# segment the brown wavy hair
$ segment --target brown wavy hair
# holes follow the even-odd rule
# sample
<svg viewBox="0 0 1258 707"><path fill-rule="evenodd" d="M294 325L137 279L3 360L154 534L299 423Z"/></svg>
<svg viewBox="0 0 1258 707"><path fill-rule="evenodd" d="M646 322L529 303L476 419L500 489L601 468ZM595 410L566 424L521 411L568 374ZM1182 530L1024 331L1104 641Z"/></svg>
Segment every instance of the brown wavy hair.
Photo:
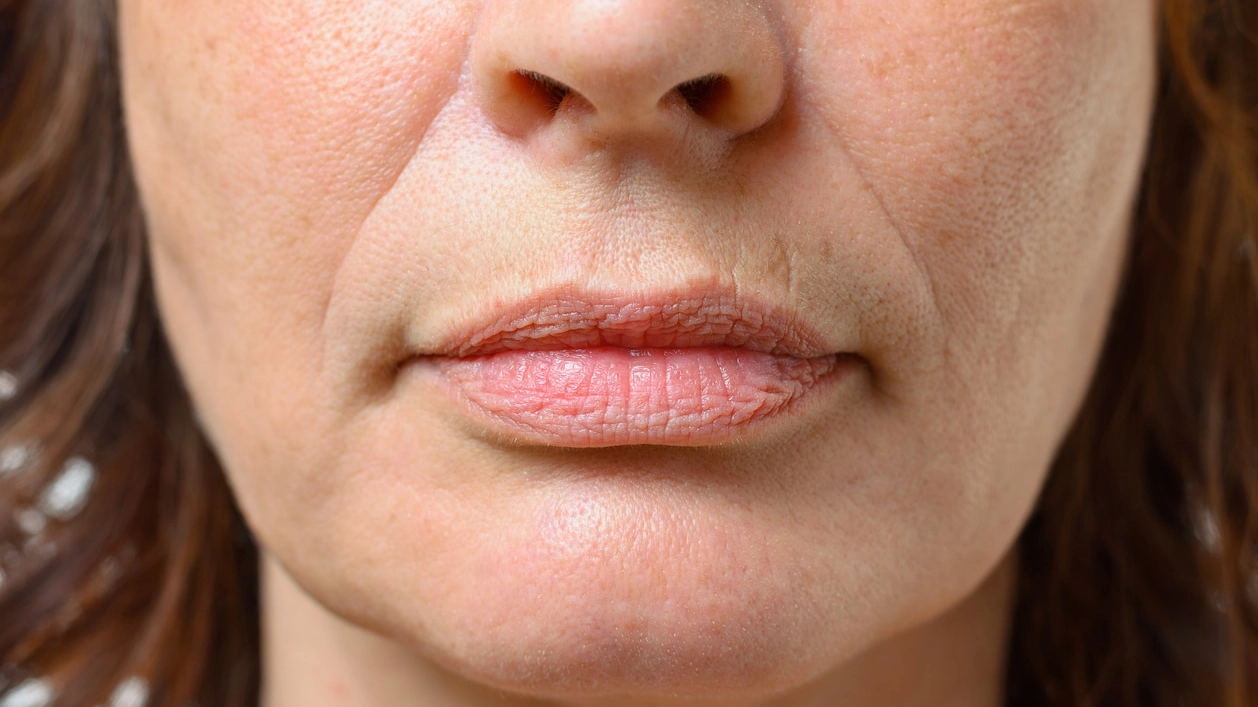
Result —
<svg viewBox="0 0 1258 707"><path fill-rule="evenodd" d="M145 681L153 707L256 706L260 681L256 550L177 374L157 316L148 268L143 220L130 169L120 103L114 7L108 0L0 0L0 372L0 484L0 693L41 678L63 707L104 703L117 685L134 676ZM1258 233L1258 3L1253 0L1161 0L1159 96L1122 287L1104 352L1086 403L1058 454L1038 506L1019 540L1019 579L1006 679L1008 705L1239 707L1258 705ZM49 504L49 487L63 470L88 459L96 470L90 500L79 509Z"/></svg>

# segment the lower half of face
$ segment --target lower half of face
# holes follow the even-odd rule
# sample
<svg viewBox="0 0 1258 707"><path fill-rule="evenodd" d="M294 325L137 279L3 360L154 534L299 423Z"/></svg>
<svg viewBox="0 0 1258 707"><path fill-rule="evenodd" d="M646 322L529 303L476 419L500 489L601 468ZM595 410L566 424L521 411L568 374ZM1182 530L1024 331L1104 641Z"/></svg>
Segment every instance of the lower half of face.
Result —
<svg viewBox="0 0 1258 707"><path fill-rule="evenodd" d="M1114 296L1152 100L1154 11L1147 0L782 3L647 2L542 4L523 14L504 2L122 1L124 100L164 322L198 411L260 542L325 606L477 681L536 694L773 691L801 683L956 605L1007 555L1088 384Z"/></svg>

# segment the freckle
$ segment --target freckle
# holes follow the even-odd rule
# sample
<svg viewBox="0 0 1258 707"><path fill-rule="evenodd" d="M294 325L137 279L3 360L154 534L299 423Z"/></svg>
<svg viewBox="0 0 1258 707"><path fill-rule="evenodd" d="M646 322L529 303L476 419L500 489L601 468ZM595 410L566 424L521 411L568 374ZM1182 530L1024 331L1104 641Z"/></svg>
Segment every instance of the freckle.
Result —
<svg viewBox="0 0 1258 707"><path fill-rule="evenodd" d="M952 244L952 242L958 239L959 235L956 231L945 229L940 231L937 241L941 246L948 246Z"/></svg>
<svg viewBox="0 0 1258 707"><path fill-rule="evenodd" d="M884 54L874 58L870 57L865 60L866 70L875 78L881 80L885 80L891 72L893 61L890 57Z"/></svg>
<svg viewBox="0 0 1258 707"><path fill-rule="evenodd" d="M821 251L820 255L822 260L828 262L832 262L834 259L834 246L830 241L824 240L821 244Z"/></svg>

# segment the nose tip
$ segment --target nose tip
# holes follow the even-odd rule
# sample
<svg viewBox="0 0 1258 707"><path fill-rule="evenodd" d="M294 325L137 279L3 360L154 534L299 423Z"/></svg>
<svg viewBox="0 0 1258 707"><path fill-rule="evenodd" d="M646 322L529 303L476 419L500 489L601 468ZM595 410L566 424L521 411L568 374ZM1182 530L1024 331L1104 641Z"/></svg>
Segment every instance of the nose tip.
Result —
<svg viewBox="0 0 1258 707"><path fill-rule="evenodd" d="M767 18L750 3L707 0L490 0L473 37L471 66L481 110L504 132L519 137L560 124L597 133L602 140L634 134L692 129L697 122L734 136L750 132L769 121L777 111L785 88L784 62L780 43Z"/></svg>

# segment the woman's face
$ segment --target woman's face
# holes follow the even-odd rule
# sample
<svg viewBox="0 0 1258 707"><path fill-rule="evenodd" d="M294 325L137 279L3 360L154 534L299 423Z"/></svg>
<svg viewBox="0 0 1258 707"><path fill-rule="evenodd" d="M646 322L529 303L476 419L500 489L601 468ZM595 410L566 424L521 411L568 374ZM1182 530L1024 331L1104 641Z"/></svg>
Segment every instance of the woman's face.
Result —
<svg viewBox="0 0 1258 707"><path fill-rule="evenodd" d="M124 99L162 316L204 428L263 547L321 604L460 674L505 689L543 694L768 692L802 682L944 612L975 590L1009 552L1090 379L1115 293L1152 102L1155 18L1151 0L848 0L841 2L674 0L121 0Z"/></svg>

